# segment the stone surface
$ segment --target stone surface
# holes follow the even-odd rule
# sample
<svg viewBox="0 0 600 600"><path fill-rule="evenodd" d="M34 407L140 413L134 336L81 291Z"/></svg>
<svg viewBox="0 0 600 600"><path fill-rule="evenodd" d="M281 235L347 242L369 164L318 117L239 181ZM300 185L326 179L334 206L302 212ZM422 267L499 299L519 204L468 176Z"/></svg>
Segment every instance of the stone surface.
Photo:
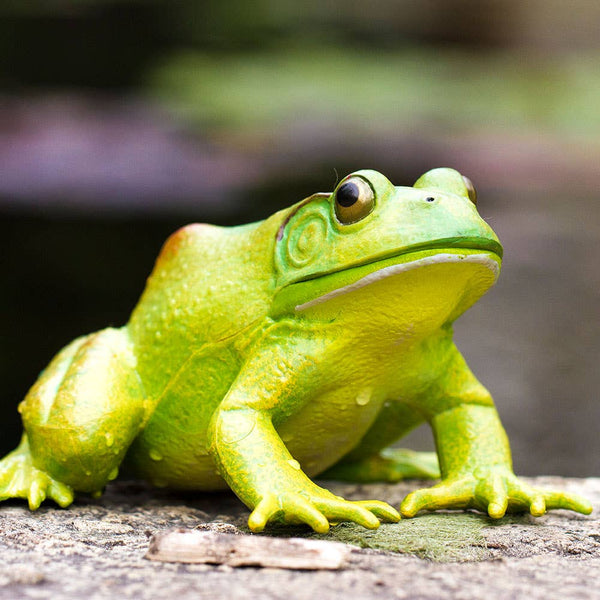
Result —
<svg viewBox="0 0 600 600"><path fill-rule="evenodd" d="M319 597L334 598L438 599L446 596L459 599L484 598L600 598L600 479L564 479L547 477L534 480L540 486L563 488L587 496L594 504L596 512L588 517L558 510L538 519L527 516L513 516L496 522L475 513L427 514L371 532L350 524L334 527L330 536L315 536L304 528L271 529L271 533L352 542L354 546L343 571L302 571L265 568L157 563L145 559L150 536L172 527L195 528L230 533L245 529L248 512L232 494L175 494L147 488L143 484L118 482L110 486L103 499L82 499L65 511L49 505L32 514L21 502L5 503L0 509L0 534L3 551L0 560L0 598L62 598L66 599L133 598L225 599L236 598L298 599ZM353 499L375 497L396 503L420 482L391 485L362 486L328 483L330 489Z"/></svg>

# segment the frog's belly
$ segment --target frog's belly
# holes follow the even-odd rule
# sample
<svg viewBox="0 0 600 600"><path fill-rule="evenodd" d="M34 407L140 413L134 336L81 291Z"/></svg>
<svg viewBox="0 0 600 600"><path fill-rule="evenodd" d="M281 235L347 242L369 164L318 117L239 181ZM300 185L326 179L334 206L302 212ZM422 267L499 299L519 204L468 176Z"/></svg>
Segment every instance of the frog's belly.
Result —
<svg viewBox="0 0 600 600"><path fill-rule="evenodd" d="M375 419L382 403L382 395L368 386L351 386L325 393L308 401L302 409L277 426L277 431L292 455L300 464L305 473L310 476L316 475L335 463L358 443ZM163 423L159 434L147 435L143 432L132 446L128 454L128 465L135 475L146 479L158 487L171 487L181 489L208 490L227 489L227 485L217 472L215 464L209 453L205 429L185 432L169 423Z"/></svg>
<svg viewBox="0 0 600 600"><path fill-rule="evenodd" d="M227 342L209 345L192 355L165 388L150 420L130 448L127 455L127 465L135 475L146 479L160 487L171 487L183 489L211 490L226 489L227 485L217 472L213 460L208 451L209 442L207 432L212 417L239 370L239 358Z"/></svg>
<svg viewBox="0 0 600 600"><path fill-rule="evenodd" d="M375 420L384 400L383 394L369 385L339 388L311 400L298 412L277 427L278 432L291 454L300 464L303 471L310 476L317 475L337 462L358 444Z"/></svg>
<svg viewBox="0 0 600 600"><path fill-rule="evenodd" d="M229 488L227 484L218 473L214 462L207 449L205 435L188 433L184 434L178 430L169 432L166 428L162 431L165 435L162 445L154 439L146 438L143 434L135 441L128 453L126 462L128 469L133 475L147 480L157 487L168 487L177 489L204 490L209 491ZM176 449L172 450L172 441L176 441Z"/></svg>

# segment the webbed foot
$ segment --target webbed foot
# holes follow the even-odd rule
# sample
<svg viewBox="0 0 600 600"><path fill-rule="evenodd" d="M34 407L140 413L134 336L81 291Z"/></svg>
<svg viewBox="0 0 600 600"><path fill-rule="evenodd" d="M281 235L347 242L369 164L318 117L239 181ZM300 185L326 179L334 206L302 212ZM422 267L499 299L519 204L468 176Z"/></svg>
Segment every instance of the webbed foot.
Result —
<svg viewBox="0 0 600 600"><path fill-rule="evenodd" d="M439 478L440 474L437 455L435 452L420 452L404 449L388 448L376 454L357 461L340 462L321 474L320 478L364 483L375 482L387 482L392 483L407 479L432 479Z"/></svg>
<svg viewBox="0 0 600 600"><path fill-rule="evenodd" d="M29 508L33 510L37 509L46 498L54 500L60 507L65 507L71 504L74 498L73 490L69 486L54 479L46 473L36 468L33 464L26 435L23 435L20 445L12 452L3 458L0 462L0 501L12 498L23 498L28 500Z"/></svg>
<svg viewBox="0 0 600 600"><path fill-rule="evenodd" d="M521 481L506 467L479 468L476 473L449 478L430 488L417 490L408 495L401 504L401 514L405 517L412 517L422 510L474 508L486 513L493 518L501 518L507 513L528 512L534 516L541 516L549 509L566 509L585 514L590 514L593 508L588 501L576 495L539 489Z"/></svg>
<svg viewBox="0 0 600 600"><path fill-rule="evenodd" d="M251 530L255 532L261 532L268 523L274 521L282 521L295 524L302 523L309 525L318 533L328 533L331 523L346 521L354 522L368 529L375 529L379 527L381 521L396 522L400 520L400 514L387 503L379 501L347 501L324 490L322 494L310 494L295 492L287 492L279 495L269 494L263 497L250 515L248 523Z"/></svg>

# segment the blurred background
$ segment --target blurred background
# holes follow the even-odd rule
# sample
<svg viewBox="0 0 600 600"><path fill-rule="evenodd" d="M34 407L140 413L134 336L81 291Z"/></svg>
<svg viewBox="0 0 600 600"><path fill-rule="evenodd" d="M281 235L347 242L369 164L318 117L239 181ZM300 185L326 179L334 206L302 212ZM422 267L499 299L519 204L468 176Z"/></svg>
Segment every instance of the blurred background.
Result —
<svg viewBox="0 0 600 600"><path fill-rule="evenodd" d="M511 440L516 470L522 474L600 475L600 310L600 4L595 0L501 0L485 3L474 0L304 0L229 0L3 0L0 6L0 237L2 241L0 359L2 430L1 451L9 451L21 435L16 405L55 352L77 335L126 322L163 241L177 227L193 221L233 224L260 219L316 191L330 191L338 178L361 167L381 170L397 185L411 185L423 171L449 165L468 175L478 188L480 211L504 241L506 257L498 286L456 323L456 341L477 375L491 389ZM424 428L410 435L412 447L432 448L431 434Z"/></svg>

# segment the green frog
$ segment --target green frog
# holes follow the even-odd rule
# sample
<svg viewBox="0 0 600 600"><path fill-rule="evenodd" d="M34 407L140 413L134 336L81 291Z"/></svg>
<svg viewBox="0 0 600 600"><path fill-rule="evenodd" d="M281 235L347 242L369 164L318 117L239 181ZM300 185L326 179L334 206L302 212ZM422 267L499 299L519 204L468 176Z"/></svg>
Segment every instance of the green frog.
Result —
<svg viewBox="0 0 600 600"><path fill-rule="evenodd" d="M454 169L442 168L427 172L411 187L397 187L373 169L355 172L343 179L332 193L318 193L260 222L230 228L194 223L175 232L164 245L141 298L124 328L110 328L76 339L57 354L19 406L25 431L19 447L0 461L0 498L27 498L32 510L48 497L65 508L79 491L99 495L121 466L156 485L201 491L229 488L250 508L249 529L260 532L271 521L307 524L318 532L327 532L332 522L352 521L370 529L400 519L399 512L382 500L347 501L312 482L313 476L358 481L397 481L406 477L442 478L439 484L410 493L401 504L400 514L410 518L421 510L476 508L498 519L508 512L525 511L541 516L547 509L565 508L587 514L592 510L588 501L569 494L533 488L513 475L509 444L490 395L471 372L452 340L452 323L495 283L501 266L502 247L495 233L478 214L473 183ZM387 447L424 421L433 429L437 453L414 453Z"/></svg>

